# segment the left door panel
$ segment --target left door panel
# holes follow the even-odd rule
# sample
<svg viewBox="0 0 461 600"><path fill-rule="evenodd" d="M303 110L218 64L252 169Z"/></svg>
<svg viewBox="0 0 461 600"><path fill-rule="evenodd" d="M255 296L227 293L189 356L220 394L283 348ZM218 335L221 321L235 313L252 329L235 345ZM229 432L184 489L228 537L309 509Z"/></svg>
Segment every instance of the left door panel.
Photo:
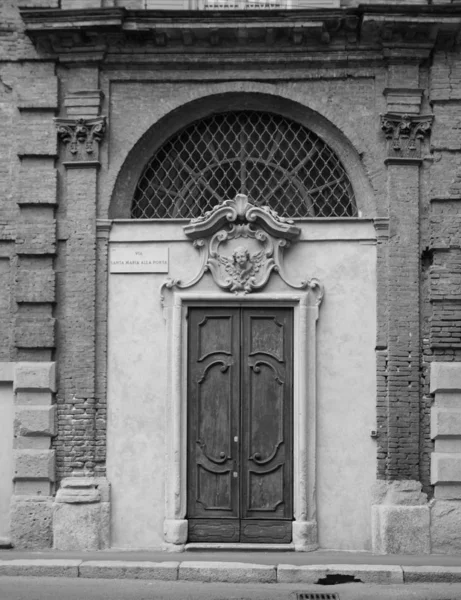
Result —
<svg viewBox="0 0 461 600"><path fill-rule="evenodd" d="M188 508L190 541L239 541L239 481L235 475L239 472L239 460L238 449L240 380L239 373L239 309L197 308L189 311L188 360L189 364L188 383L188 421L189 425L188 446Z"/></svg>

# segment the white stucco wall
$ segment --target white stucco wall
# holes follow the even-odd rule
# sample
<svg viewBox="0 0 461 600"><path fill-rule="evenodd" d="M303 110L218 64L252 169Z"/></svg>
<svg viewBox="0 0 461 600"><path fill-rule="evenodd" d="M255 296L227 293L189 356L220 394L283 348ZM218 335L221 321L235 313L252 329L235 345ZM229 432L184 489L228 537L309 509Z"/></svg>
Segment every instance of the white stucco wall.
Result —
<svg viewBox="0 0 461 600"><path fill-rule="evenodd" d="M0 381L0 538L9 538L9 516L10 502L13 490L13 425L14 419L13 396L13 391L12 382L4 382Z"/></svg>
<svg viewBox="0 0 461 600"><path fill-rule="evenodd" d="M376 297L374 228L370 221L348 221L303 223L301 239L287 253L287 268L292 278L318 277L325 287L325 298L320 311L317 348L317 512L320 544L323 548L358 550L370 549L371 489L375 479L376 447L369 431L375 428L376 384L375 377ZM113 274L109 276L108 435L108 477L112 484L112 542L114 547L137 548L154 548L163 546L163 536L166 441L165 437L168 394L167 347L169 341L160 303L159 290L165 274ZM185 280L190 279L198 268L198 254L182 233L181 224L159 224L132 222L114 224L111 234L111 244L123 241L153 241L170 249L170 270L168 276ZM266 290L281 289L276 274ZM210 290L215 285L208 281L204 285Z"/></svg>

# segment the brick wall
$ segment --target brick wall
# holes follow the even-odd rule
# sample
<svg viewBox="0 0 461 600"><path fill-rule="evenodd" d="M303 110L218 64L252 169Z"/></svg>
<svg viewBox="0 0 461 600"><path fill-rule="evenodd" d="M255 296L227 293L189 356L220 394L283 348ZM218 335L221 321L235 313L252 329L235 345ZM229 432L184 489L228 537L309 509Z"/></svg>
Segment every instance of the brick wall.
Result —
<svg viewBox="0 0 461 600"><path fill-rule="evenodd" d="M434 54L430 70L429 94L435 116L431 144L431 155L426 167L423 189L424 209L422 213L420 242L422 282L421 311L421 338L422 342L421 363L422 392L421 397L421 442L420 471L425 490L431 492L429 475L431 454L433 450L429 424L431 404L429 368L431 362L461 361L461 242L460 238L461 212L461 135L459 116L461 108L461 60L459 54L452 51L439 51Z"/></svg>
<svg viewBox="0 0 461 600"><path fill-rule="evenodd" d="M115 152L102 167L112 173L104 175L100 198L96 170L56 168L58 148L53 117L65 115L64 96L79 89L98 90L100 74L95 67L61 66L42 48L39 53L25 34L18 6L57 8L58 0L4 0L0 6L0 119L2 123L0 159L0 360L58 361L58 435L55 439L58 475L103 472L105 456L105 369L107 328L106 297L106 273L107 239L96 237L96 216L106 218L111 185L128 151L148 126L144 113L138 119L145 129L138 134L133 119L126 117L126 107L113 106L112 118L126 121L110 141ZM294 95L325 115L350 138L362 154L371 189L379 200L379 215L386 216L390 199L390 240L378 242L378 335L377 348L378 473L380 477L421 479L429 491L429 457L432 447L429 431L429 362L461 360L461 247L460 243L461 167L461 60L454 51L439 51L432 58L428 91L435 115L431 154L419 172L409 165L389 166L387 185L384 181L384 141L379 132L378 117L384 106L382 68L369 67L354 78L345 69L343 79L312 70L312 82L277 82L277 93ZM388 66L389 83L395 87L424 85L426 76L416 62L406 65L397 63ZM170 110L178 108L171 83L158 84L158 97L148 96L145 106L170 102ZM190 84L188 101L199 98L198 84ZM362 102L362 115L348 109ZM108 73L104 73L107 96L111 93ZM215 80L208 87L221 93ZM209 78L219 79L220 74L214 71ZM231 75L236 80L239 73L235 68ZM143 78L139 70L132 78ZM125 69L124 79L132 75Z"/></svg>

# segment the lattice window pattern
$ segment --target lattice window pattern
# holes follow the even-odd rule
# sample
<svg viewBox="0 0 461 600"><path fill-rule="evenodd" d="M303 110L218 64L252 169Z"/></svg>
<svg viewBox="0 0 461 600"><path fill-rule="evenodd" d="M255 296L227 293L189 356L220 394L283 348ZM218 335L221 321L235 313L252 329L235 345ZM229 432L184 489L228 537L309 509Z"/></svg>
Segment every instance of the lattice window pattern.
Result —
<svg viewBox="0 0 461 600"><path fill-rule="evenodd" d="M193 123L172 137L154 155L148 163L138 182L133 201L131 216L137 219L190 219L201 215L206 211L239 193L246 194L256 204L269 206L285 217L296 218L319 217L355 217L357 212L353 190L347 175L338 157L319 137L303 126L286 118L269 113L252 111L239 111L217 114Z"/></svg>

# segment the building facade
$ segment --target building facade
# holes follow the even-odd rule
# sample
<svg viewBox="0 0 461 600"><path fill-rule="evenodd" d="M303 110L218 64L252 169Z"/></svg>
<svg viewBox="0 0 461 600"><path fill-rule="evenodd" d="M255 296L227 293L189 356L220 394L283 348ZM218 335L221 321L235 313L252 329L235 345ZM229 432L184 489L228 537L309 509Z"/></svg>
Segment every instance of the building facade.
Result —
<svg viewBox="0 0 461 600"><path fill-rule="evenodd" d="M0 541L4 547L73 549L148 548L184 549L187 544L282 544L303 552L318 548L397 553L459 553L461 514L461 49L461 2L260 1L54 0L5 0L0 9L0 111L3 129L0 150L0 328Z"/></svg>

